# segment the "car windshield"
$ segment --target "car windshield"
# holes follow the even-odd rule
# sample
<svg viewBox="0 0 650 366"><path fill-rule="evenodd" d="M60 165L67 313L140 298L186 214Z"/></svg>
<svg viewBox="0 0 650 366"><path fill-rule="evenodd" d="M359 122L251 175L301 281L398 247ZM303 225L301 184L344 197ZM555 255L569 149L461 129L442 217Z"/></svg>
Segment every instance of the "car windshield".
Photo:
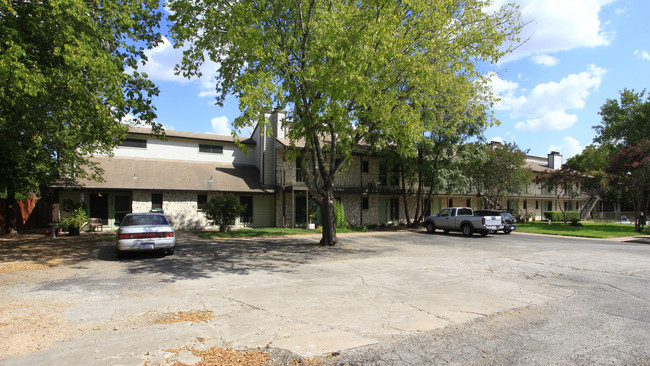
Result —
<svg viewBox="0 0 650 366"><path fill-rule="evenodd" d="M130 215L125 217L121 225L122 226L149 225L170 225L164 215Z"/></svg>

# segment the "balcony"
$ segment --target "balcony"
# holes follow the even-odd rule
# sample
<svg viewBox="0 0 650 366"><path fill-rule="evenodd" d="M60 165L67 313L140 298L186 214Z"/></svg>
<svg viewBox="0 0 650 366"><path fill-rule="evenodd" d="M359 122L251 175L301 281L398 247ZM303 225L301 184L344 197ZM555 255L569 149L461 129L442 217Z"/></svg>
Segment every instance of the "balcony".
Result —
<svg viewBox="0 0 650 366"><path fill-rule="evenodd" d="M335 181L334 192L357 193L401 192L401 184L394 180L391 183L386 175L363 173L339 173ZM276 183L278 186L293 187L306 187L304 180L302 169L283 170L279 169L276 172ZM411 189L415 191L416 187L409 187Z"/></svg>

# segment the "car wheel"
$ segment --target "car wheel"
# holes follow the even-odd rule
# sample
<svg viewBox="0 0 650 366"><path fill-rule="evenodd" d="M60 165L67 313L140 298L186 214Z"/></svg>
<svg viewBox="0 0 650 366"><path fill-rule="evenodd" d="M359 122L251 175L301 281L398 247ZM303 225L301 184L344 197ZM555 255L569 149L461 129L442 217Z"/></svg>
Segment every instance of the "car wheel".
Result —
<svg viewBox="0 0 650 366"><path fill-rule="evenodd" d="M463 235L468 237L473 235L473 229L470 224L465 224L464 226L463 224L462 231Z"/></svg>
<svg viewBox="0 0 650 366"><path fill-rule="evenodd" d="M450 233L450 230L449 229L445 229L442 231L446 234Z"/></svg>
<svg viewBox="0 0 650 366"><path fill-rule="evenodd" d="M426 229L428 233L435 233L435 227L434 223L430 222L429 221L426 225Z"/></svg>
<svg viewBox="0 0 650 366"><path fill-rule="evenodd" d="M175 248L171 248L167 250L166 253L168 255L173 255L175 250Z"/></svg>
<svg viewBox="0 0 650 366"><path fill-rule="evenodd" d="M511 232L511 230L504 230L505 235L506 234L510 234Z"/></svg>
<svg viewBox="0 0 650 366"><path fill-rule="evenodd" d="M123 259L124 257L124 252L118 249L116 249L116 259Z"/></svg>
<svg viewBox="0 0 650 366"><path fill-rule="evenodd" d="M480 233L481 236L483 237L487 236L489 231L487 230L482 230Z"/></svg>

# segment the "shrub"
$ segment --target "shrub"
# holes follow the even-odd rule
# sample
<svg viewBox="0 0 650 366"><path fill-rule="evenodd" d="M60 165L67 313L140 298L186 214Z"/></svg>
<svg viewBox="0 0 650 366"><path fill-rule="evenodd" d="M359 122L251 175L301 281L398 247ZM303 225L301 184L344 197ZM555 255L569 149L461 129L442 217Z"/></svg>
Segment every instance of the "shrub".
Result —
<svg viewBox="0 0 650 366"><path fill-rule="evenodd" d="M203 210L207 219L214 225L219 226L219 230L223 232L227 231L230 223L245 212L246 206L240 202L238 198L231 193L214 196L206 203Z"/></svg>
<svg viewBox="0 0 650 366"><path fill-rule="evenodd" d="M543 213L546 220L550 220L555 222L559 222L564 221L564 213L561 211L547 211ZM579 212L575 211L566 211L566 219L569 221L575 219L579 220Z"/></svg>
<svg viewBox="0 0 650 366"><path fill-rule="evenodd" d="M339 201L335 200L334 203L335 216L336 226L337 229L345 229L349 226L345 218L345 212L343 204Z"/></svg>

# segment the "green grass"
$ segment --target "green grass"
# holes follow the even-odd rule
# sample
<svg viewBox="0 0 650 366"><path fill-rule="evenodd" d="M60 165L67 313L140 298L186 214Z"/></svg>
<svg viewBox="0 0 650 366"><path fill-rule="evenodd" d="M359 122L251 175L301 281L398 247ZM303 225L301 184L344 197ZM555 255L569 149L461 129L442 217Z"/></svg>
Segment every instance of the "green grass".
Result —
<svg viewBox="0 0 650 366"><path fill-rule="evenodd" d="M517 224L517 231L522 232L555 235L559 235L594 238L609 238L642 235L647 235L646 229L641 233L634 232L634 225L622 224L582 223L583 227L572 226L568 223L553 223L549 226L547 222L526 222Z"/></svg>

